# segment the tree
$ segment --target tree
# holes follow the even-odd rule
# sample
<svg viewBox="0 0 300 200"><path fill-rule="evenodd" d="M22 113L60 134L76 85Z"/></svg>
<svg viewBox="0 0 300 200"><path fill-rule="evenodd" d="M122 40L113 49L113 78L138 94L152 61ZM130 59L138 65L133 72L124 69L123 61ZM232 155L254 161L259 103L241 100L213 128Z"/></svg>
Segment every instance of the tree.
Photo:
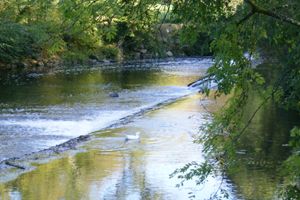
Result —
<svg viewBox="0 0 300 200"><path fill-rule="evenodd" d="M1 41L3 58L0 58L1 63L10 63L14 60L22 60L34 57L40 57L47 59L53 55L73 60L80 59L86 59L90 56L97 57L97 54L108 54L106 56L115 56L118 52L118 48L123 48L128 45L128 41L124 42L128 38L135 43L143 43L139 40L143 39L151 41L151 36L153 40L155 24L158 24L160 9L162 5L155 1L130 1L108 0L62 0L58 1L42 0L13 0L11 1L5 0L0 2L0 22L8 26L2 26L3 39ZM20 38L27 38L22 36L25 33L30 36L33 45L24 45L17 41ZM17 31L13 33L15 45L7 40L12 30L9 26L20 27ZM26 46L32 47L35 54L34 56L25 49Z"/></svg>
<svg viewBox="0 0 300 200"><path fill-rule="evenodd" d="M173 15L182 22L189 31L189 35L196 35L203 30L214 36L210 47L214 53L215 64L209 70L205 80L213 80L218 83L217 96L230 93L234 95L219 113L213 116L212 123L202 128L203 135L197 140L204 144L204 151L211 160L202 164L190 164L175 173L183 173L182 179L198 176L201 183L211 173L215 171L215 162L221 167L221 171L228 170L236 164L236 157L237 148L240 139L251 122L260 109L269 101L275 101L280 106L293 110L300 110L300 73L300 25L300 16L298 11L300 7L300 2L274 0L270 1L260 0L254 1L250 0L238 1L217 0L211 1L196 1L180 0L174 2ZM299 174L296 169L300 169L299 160L299 147L293 143L294 152L284 165L290 166L286 177L290 182L283 193L285 198L293 198L299 196L300 188L294 186L299 183ZM280 76L271 84L267 84L261 73L252 67L252 59L260 55L266 58L272 58L281 68ZM241 120L245 114L243 109L253 90L263 95L264 97L249 117L246 123ZM298 138L297 128L292 131L293 139Z"/></svg>

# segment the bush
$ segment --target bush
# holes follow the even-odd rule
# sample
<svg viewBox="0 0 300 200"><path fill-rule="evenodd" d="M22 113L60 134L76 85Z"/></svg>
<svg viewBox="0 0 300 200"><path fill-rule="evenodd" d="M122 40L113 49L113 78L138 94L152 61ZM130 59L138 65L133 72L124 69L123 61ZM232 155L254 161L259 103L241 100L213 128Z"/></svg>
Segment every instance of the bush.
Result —
<svg viewBox="0 0 300 200"><path fill-rule="evenodd" d="M35 46L35 40L32 36L27 26L15 23L7 22L0 22L0 62L5 63L9 63L22 60L23 58L34 57L38 54L38 50Z"/></svg>
<svg viewBox="0 0 300 200"><path fill-rule="evenodd" d="M79 64L83 64L88 58L88 54L86 52L78 50L79 49L75 49L71 51L66 51L61 55L66 64L73 64L75 63Z"/></svg>
<svg viewBox="0 0 300 200"><path fill-rule="evenodd" d="M96 56L99 60L104 59L119 60L120 56L120 52L118 48L116 46L112 45L106 45L108 46L103 46L101 47L95 52Z"/></svg>

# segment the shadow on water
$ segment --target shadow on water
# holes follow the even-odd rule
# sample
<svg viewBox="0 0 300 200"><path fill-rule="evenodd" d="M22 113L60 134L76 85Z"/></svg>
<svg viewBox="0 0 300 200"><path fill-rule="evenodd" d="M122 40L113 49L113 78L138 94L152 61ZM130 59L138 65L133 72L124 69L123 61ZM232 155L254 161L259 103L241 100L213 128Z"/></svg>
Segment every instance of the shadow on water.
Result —
<svg viewBox="0 0 300 200"><path fill-rule="evenodd" d="M235 168L230 169L230 177L236 185L238 192L242 195L244 199L255 200L272 200L278 198L280 188L283 183L283 178L281 165L289 156L291 152L288 145L290 137L290 132L293 127L299 124L300 115L294 111L288 111L279 107L274 101L269 101L258 112L245 132L240 139L238 147L239 150L237 160L237 164ZM255 91L251 91L249 100L244 108L244 117L243 122L246 124L253 113L261 103L263 100L263 96ZM260 69L266 79L267 84L274 84L274 81L280 76L280 70L272 68L268 65L264 64ZM274 69L274 73L270 73L270 69Z"/></svg>

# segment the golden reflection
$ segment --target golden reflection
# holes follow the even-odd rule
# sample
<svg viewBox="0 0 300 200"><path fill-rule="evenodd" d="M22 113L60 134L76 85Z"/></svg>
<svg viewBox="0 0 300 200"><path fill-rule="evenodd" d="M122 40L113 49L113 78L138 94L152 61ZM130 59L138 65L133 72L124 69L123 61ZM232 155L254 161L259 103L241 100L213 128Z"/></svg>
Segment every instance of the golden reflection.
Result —
<svg viewBox="0 0 300 200"><path fill-rule="evenodd" d="M199 114L199 109L200 95L195 95L167 106L163 109L155 111L121 128L112 129L104 133L103 137L97 136L94 140L87 143L84 147L88 151L74 155L51 161L45 164L39 164L35 170L20 176L15 180L0 185L0 191L2 200L8 199L12 196L16 197L19 195L23 199L30 200L43 199L41 200L64 199L68 199L72 200L83 199L164 199L170 197L186 197L189 189L179 190L175 187L176 181L169 179L169 174L178 167L183 165L187 162L199 159L199 152L198 145L193 143L188 131L197 131L196 115ZM135 142L135 141L124 143L124 133L141 130L142 135L141 142ZM170 115L175 116L170 119Z"/></svg>
<svg viewBox="0 0 300 200"><path fill-rule="evenodd" d="M229 96L222 96L217 102L200 94L196 94L178 101L158 110L151 112L127 125L117 128L94 133L94 140L87 142L83 147L87 152L80 153L43 164L38 165L36 170L22 175L15 180L0 185L0 200L12 199L41 200L64 199L69 200L86 199L174 199L187 199L188 189L184 188L180 190L174 187L178 182L169 179L169 174L179 167L191 161L200 161L204 159L199 145L193 143L191 135L196 134L201 123L205 122L203 115L204 109L203 104L211 111L224 105ZM232 173L228 173L231 179L237 186L237 191L247 199L273 199L279 178L274 178L274 173L259 169L250 169L246 161L242 160L238 167ZM246 137L245 144L262 149L262 144L258 136L262 135L260 130L255 138L251 133L251 138ZM141 131L141 142L124 142L124 134L136 132ZM212 180L213 184L209 183L201 187L199 199L203 197L203 192L208 195L217 189L212 186L218 181ZM264 112L269 112L268 107L259 113L254 122L258 121L255 130L262 129L261 122ZM252 98L249 110L259 102ZM197 189L193 183L189 188ZM269 146L266 150L273 150ZM281 154L275 151L274 155ZM268 161L264 156L263 161ZM277 160L274 156L271 160Z"/></svg>
<svg viewBox="0 0 300 200"><path fill-rule="evenodd" d="M72 157L68 157L52 161L46 164L39 165L36 170L22 175L14 181L12 181L4 185L0 185L0 191L2 199L9 199L8 196L13 190L17 190L22 194L22 198L30 200L35 199L51 200L54 199L88 199L89 187L94 181L98 181L112 173L119 168L119 164L120 160L118 152L112 152L109 156L103 155L99 156L97 151L90 151L85 153L80 153Z"/></svg>
<svg viewBox="0 0 300 200"><path fill-rule="evenodd" d="M274 179L274 177L264 170L247 169L247 167L240 164L237 170L230 177L235 184L236 182L236 186L239 193L243 195L244 199L255 199L260 200L258 199L271 200L276 199L277 185L279 181L279 180Z"/></svg>

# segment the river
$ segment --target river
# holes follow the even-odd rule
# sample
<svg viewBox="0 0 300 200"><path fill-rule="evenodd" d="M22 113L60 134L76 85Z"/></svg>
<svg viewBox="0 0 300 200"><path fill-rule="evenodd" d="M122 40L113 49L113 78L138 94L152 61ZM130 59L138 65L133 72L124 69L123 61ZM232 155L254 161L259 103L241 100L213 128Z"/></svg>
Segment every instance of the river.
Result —
<svg viewBox="0 0 300 200"><path fill-rule="evenodd" d="M45 74L39 73L35 73L19 76L15 74L2 77L0 89L1 93L0 98L0 160L11 157L19 156L55 145L77 136L87 134L105 127L115 122L121 118L138 111L144 108L153 106L168 99L182 96L189 93L185 85L191 81L196 79L199 75L204 74L206 70L211 64L211 60L207 59L192 59L188 60L162 61L157 65L149 63L141 65L137 64L121 66L112 65L104 67L79 67L60 70ZM109 92L119 92L119 98L113 98L109 97Z"/></svg>
<svg viewBox="0 0 300 200"><path fill-rule="evenodd" d="M100 66L85 66L61 69L46 73L33 73L17 75L14 73L1 76L0 97L0 160L15 157L22 157L64 142L81 135L91 134L93 138L72 150L65 151L60 156L42 163L37 161L29 164L34 167L24 173L20 170L10 171L11 176L1 175L0 199L128 199L207 199L216 192L220 193L220 186L228 192L230 199L259 199L260 195L266 194L264 199L273 199L278 181L270 176L267 170L246 167L241 164L241 169L229 177L214 176L208 178L204 185L198 186L192 181L179 188L175 187L180 180L168 177L175 169L193 161L200 162L205 159L201 152L201 145L193 143L193 136L199 133L199 126L207 122L209 117L203 105L215 106L212 101L185 86L205 74L212 61L206 58L190 58L184 59L162 60L150 63ZM247 174L251 174L253 183L260 179L264 184L258 193L251 182L246 181ZM142 134L140 141L125 141L125 134L133 134L138 131ZM275 148L280 152L282 142L287 143L287 137L276 139ZM118 92L119 98L110 97L109 92ZM260 125L265 122L256 121L252 127ZM125 117L127 123L117 123ZM282 161L286 152L279 153ZM261 126L253 129L263 132ZM279 134L283 134L286 129L282 128ZM249 155L246 160L254 159Z"/></svg>

